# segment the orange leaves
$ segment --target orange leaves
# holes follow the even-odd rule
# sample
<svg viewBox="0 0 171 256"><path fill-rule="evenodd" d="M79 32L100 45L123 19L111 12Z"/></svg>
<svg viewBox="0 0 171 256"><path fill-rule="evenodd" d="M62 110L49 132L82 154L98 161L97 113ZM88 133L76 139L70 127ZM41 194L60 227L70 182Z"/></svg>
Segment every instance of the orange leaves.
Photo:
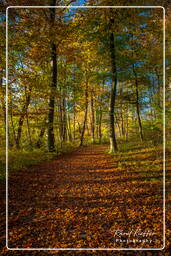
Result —
<svg viewBox="0 0 171 256"><path fill-rule="evenodd" d="M143 157L147 152L153 167L153 161L156 165L160 163L151 150L144 151L140 150L135 153L125 153L121 155L117 154L114 158L103 151L107 149L103 146L93 146L95 147L84 148L72 154L72 159L69 155L61 156L56 160L51 163L31 172L23 174L22 183L13 183L10 188L21 196L15 199L15 192L10 202L10 207L14 207L13 212L17 218L10 214L9 222L10 226L9 240L12 247L18 247L27 248L32 247L71 248L83 248L114 247L118 248L123 247L141 247L146 248L161 247L162 241L162 223L163 219L162 204L162 192L159 187L159 183L146 182L146 178L142 176L142 172L146 171L145 161ZM133 231L138 230L155 232L155 237L151 237L152 243L142 242L124 244L116 240L114 236L116 230ZM132 158L134 163L134 170L127 164ZM124 165L120 165L120 169L116 168L118 159L121 163L124 159ZM141 164L137 166L136 159L140 159ZM27 187L27 193L23 193L25 187ZM20 224L15 226L15 221ZM35 196L33 197L33 191L35 191Z"/></svg>

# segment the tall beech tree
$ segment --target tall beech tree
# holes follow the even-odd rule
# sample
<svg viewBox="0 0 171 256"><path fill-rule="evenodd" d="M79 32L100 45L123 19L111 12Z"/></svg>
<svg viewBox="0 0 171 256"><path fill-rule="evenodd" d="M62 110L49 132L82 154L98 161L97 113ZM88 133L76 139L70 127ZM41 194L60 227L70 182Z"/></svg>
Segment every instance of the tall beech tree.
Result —
<svg viewBox="0 0 171 256"><path fill-rule="evenodd" d="M117 82L117 78L116 59L116 50L114 32L113 34L112 27L114 26L115 22L113 17L111 17L109 23L109 31L110 49L111 59L112 77L111 91L109 107L110 123L110 152L115 152L118 150L116 138L115 127L115 108L116 98Z"/></svg>
<svg viewBox="0 0 171 256"><path fill-rule="evenodd" d="M55 42L54 41L53 36L54 35L50 33L50 42L51 60L51 68L52 70L51 79L49 104L48 121L48 149L50 152L55 151L55 147L54 128L54 115L55 97L55 93L57 86L57 47ZM50 15L50 30L53 34L54 33L54 28L56 15L56 10L55 8L51 8L49 9ZM51 0L51 6L56 6L56 0Z"/></svg>

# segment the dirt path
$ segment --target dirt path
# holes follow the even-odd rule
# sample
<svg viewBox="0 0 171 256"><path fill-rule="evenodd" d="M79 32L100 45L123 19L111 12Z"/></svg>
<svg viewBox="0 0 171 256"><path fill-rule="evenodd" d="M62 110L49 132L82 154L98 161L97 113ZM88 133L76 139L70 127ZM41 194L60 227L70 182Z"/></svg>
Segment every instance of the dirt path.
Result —
<svg viewBox="0 0 171 256"><path fill-rule="evenodd" d="M11 175L9 182L9 247L55 248L68 247L96 248L103 247L161 247L162 235L162 210L161 191L157 185L143 180L138 171L130 166L129 170L122 170L110 155L105 152L106 146L94 146L81 149L75 152L61 156L49 163L43 164L31 169ZM140 230L144 232L150 231L156 233L145 238L150 241L143 242L137 241L136 243L126 240L131 237L127 234L122 234L120 238L126 241L116 241L115 231L119 229L125 232L136 231L137 235L133 237L142 240L142 235L138 234Z"/></svg>

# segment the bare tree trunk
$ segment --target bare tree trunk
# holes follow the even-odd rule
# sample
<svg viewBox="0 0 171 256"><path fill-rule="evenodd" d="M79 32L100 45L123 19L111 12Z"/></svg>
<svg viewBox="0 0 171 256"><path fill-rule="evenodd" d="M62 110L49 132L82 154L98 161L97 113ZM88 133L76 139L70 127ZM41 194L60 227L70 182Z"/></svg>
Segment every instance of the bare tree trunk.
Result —
<svg viewBox="0 0 171 256"><path fill-rule="evenodd" d="M43 125L45 126L41 127L41 128L38 139L36 145L37 148L40 148L41 147L42 139L44 135L46 129L46 125L44 123ZM45 118L44 122L46 123L47 118Z"/></svg>
<svg viewBox="0 0 171 256"><path fill-rule="evenodd" d="M90 121L92 121L91 125L92 135L92 141L94 144L95 140L95 122L94 107L94 103L93 94L93 90L91 93L91 108L92 120Z"/></svg>
<svg viewBox="0 0 171 256"><path fill-rule="evenodd" d="M129 109L127 104L126 113L126 131L125 138L127 142L128 140L129 126Z"/></svg>
<svg viewBox="0 0 171 256"><path fill-rule="evenodd" d="M75 108L73 110L74 114L73 112L74 118L73 122L74 120L73 129L73 136L75 141L76 133L75 135L76 131L76 123L75 125L76 121L76 114L75 101L74 104L73 108Z"/></svg>
<svg viewBox="0 0 171 256"><path fill-rule="evenodd" d="M16 146L19 150L20 146L20 142L22 130L24 119L27 112L28 107L29 107L31 95L31 89L26 97L26 101L24 105L19 119L18 126L17 134L16 139Z"/></svg>
<svg viewBox="0 0 171 256"><path fill-rule="evenodd" d="M115 47L115 43L114 36L113 32L110 32L110 39L109 37L110 43L110 50L111 58L112 76L112 80L110 98L109 114L110 118L110 152L117 152L118 149L117 144L115 130L115 117L114 119L115 105L116 94L117 84L117 75L116 64ZM114 23L114 21L112 18L110 21L110 29Z"/></svg>
<svg viewBox="0 0 171 256"><path fill-rule="evenodd" d="M64 96L62 103L63 101L63 109L62 107L63 111L63 123L62 124L63 128L63 132L62 139L64 143L67 139L67 125L66 110L66 100Z"/></svg>
<svg viewBox="0 0 171 256"><path fill-rule="evenodd" d="M124 138L125 134L124 121L123 114L123 112L122 108L123 110L123 106L121 103L121 125L122 135Z"/></svg>
<svg viewBox="0 0 171 256"><path fill-rule="evenodd" d="M118 127L119 132L119 136L122 137L122 131L120 125L120 121L118 117L119 116L115 114L115 122Z"/></svg>
<svg viewBox="0 0 171 256"><path fill-rule="evenodd" d="M26 109L26 115L27 127L29 139L29 143L32 148L32 142L30 128L29 119L28 115L28 111Z"/></svg>
<svg viewBox="0 0 171 256"><path fill-rule="evenodd" d="M77 120L78 126L78 130L80 134L81 137L82 131L81 126L79 122Z"/></svg>
<svg viewBox="0 0 171 256"><path fill-rule="evenodd" d="M135 77L135 81L136 95L136 107L138 122L139 128L139 132L141 140L142 142L143 140L143 135L142 126L140 114L139 98L138 84L138 80L137 73L136 73L134 65L133 66L133 72Z"/></svg>
<svg viewBox="0 0 171 256"><path fill-rule="evenodd" d="M86 81L85 96L85 112L83 126L81 134L80 142L80 146L82 146L84 141L84 136L86 125L87 119L88 105L88 80L86 77Z"/></svg>
<svg viewBox="0 0 171 256"><path fill-rule="evenodd" d="M68 134L68 138L70 142L72 141L72 137L71 126L71 122L69 114L68 115L68 119L67 117L68 121L67 124Z"/></svg>
<svg viewBox="0 0 171 256"><path fill-rule="evenodd" d="M98 131L99 135L99 142L101 145L102 139L102 109L100 105L99 118L99 133Z"/></svg>
<svg viewBox="0 0 171 256"><path fill-rule="evenodd" d="M0 78L0 83L2 94L1 100L2 104L1 104L3 112L3 116L4 126L4 133L6 133L6 113L5 98L5 89L3 89L3 71L0 72L2 72L2 76Z"/></svg>
<svg viewBox="0 0 171 256"><path fill-rule="evenodd" d="M49 152L51 152L55 151L55 147L54 128L54 115L55 97L55 93L57 85L57 49L56 45L52 40L51 42L51 53L52 71L52 75L51 88L49 102L48 122L48 148ZM55 20L55 8L50 8L50 13L51 25L53 29L53 27ZM55 6L56 4L56 0L52 0L51 2L51 6Z"/></svg>
<svg viewBox="0 0 171 256"><path fill-rule="evenodd" d="M60 97L59 108L59 126L60 140L61 147L62 149L63 141L63 111L62 104L62 100L61 96L62 98L62 94ZM60 89L60 94L61 92L61 87Z"/></svg>
<svg viewBox="0 0 171 256"><path fill-rule="evenodd" d="M39 137L37 143L36 142L36 147L39 148L41 147L41 142L45 132L45 127L42 127L40 131Z"/></svg>
<svg viewBox="0 0 171 256"><path fill-rule="evenodd" d="M98 107L96 110L96 137L98 141L99 139L99 118Z"/></svg>
<svg viewBox="0 0 171 256"><path fill-rule="evenodd" d="M161 102L160 97L161 99L160 90L160 78L159 73L157 69L157 68L156 66L155 71L157 79L157 83L158 89L157 87L158 96L157 101L159 106L161 106Z"/></svg>
<svg viewBox="0 0 171 256"><path fill-rule="evenodd" d="M13 117L13 112L12 105L12 101L11 103L10 106L11 104L10 109L10 114L11 124L13 136L15 144L16 144L16 134L14 126Z"/></svg>

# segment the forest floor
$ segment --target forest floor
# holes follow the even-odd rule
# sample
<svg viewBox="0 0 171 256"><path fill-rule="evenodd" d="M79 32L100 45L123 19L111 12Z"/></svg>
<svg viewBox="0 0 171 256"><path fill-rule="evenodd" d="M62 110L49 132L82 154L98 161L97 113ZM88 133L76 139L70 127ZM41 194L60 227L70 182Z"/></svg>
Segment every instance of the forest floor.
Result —
<svg viewBox="0 0 171 256"><path fill-rule="evenodd" d="M107 248L161 248L163 239L163 197L162 174L163 170L161 149L157 148L151 148L141 149L137 147L128 152L115 154L114 156L107 153L107 146L95 146L83 147L71 153L66 153L49 162L43 163L19 172L10 174L9 181L9 228L8 247L13 248ZM1 250L1 255L23 255L25 251L10 251L6 249L4 244L5 236L5 218L4 214L5 202L4 193L6 187L2 186L1 191L1 204L2 208L1 215L1 241L4 246ZM38 255L39 251L29 252L29 255ZM171 163L169 162L167 171L171 172ZM102 250L98 255L106 255ZM45 253L51 254L56 251L49 251ZM167 229L167 237L171 235ZM169 248L169 242L167 238L167 246ZM87 255L85 251L80 255ZM171 195L167 193L167 199ZM42 251L40 255L44 255Z"/></svg>

